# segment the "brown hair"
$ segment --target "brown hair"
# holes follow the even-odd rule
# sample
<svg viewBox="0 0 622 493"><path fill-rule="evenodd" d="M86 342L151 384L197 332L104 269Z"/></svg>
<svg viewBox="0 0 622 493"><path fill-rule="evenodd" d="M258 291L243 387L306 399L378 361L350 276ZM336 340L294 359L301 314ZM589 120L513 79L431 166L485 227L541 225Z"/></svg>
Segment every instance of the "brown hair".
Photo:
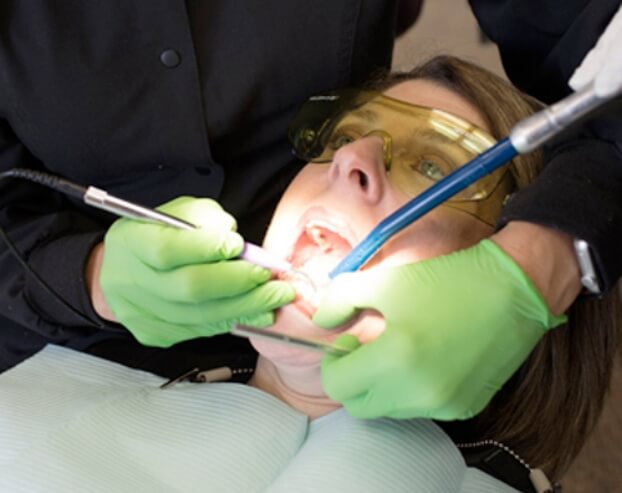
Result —
<svg viewBox="0 0 622 493"><path fill-rule="evenodd" d="M508 445L533 467L540 467L553 478L558 478L578 453L598 419L609 384L618 342L617 328L622 320L622 311L616 289L607 297L600 300L576 301L568 312L568 323L548 332L537 345L528 359L497 394L482 413L464 424L473 430L477 440L492 439ZM513 124L543 107L538 101L522 93L506 81L484 69L454 57L440 55L406 73L395 73L372 83L373 89L384 90L405 80L426 79L439 84L457 93L479 109L492 135L498 139L508 135ZM514 158L511 168L518 189L523 188L532 182L544 165L542 152L535 152Z"/></svg>

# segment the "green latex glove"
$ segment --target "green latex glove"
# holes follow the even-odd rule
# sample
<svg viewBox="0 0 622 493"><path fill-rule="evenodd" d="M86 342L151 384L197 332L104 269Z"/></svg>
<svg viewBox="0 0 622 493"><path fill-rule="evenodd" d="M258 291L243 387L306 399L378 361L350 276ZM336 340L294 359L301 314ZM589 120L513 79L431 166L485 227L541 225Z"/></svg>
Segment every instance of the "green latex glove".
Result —
<svg viewBox="0 0 622 493"><path fill-rule="evenodd" d="M492 241L484 240L475 246L452 254L407 265L341 275L332 283L313 319L314 323L326 328L342 324L360 308L375 308L385 316L386 330L375 340L342 357L325 356L322 362L322 380L325 391L333 399L342 403L353 416L363 418L386 416L397 418L427 417L442 420L466 419L480 412L500 388L518 368L547 329L563 323L566 318L553 315L532 283L513 260ZM358 344L346 334L335 343L340 346Z"/></svg>
<svg viewBox="0 0 622 493"><path fill-rule="evenodd" d="M143 345L166 347L185 340L227 332L236 323L258 327L272 325L274 318L273 309L294 300L294 288L285 282L270 281L271 271L242 260L231 260L240 254L243 248L243 238L235 232L236 224L234 219L212 200L181 197L162 206L158 209L202 227L194 231L188 231L126 219L117 220L106 233L104 258L100 278L100 284L108 305L117 318Z"/></svg>

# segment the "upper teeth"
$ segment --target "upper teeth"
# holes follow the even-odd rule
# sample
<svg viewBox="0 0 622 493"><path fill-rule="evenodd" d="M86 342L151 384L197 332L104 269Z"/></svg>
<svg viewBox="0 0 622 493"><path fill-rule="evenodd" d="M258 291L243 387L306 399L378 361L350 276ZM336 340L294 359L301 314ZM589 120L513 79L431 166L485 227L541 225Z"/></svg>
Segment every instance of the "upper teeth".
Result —
<svg viewBox="0 0 622 493"><path fill-rule="evenodd" d="M332 249L332 245L327 239L322 229L324 229L335 232L334 231L333 227L325 223L317 221L313 221L308 223L305 227L305 230L308 235L318 246L324 253L328 253Z"/></svg>
<svg viewBox="0 0 622 493"><path fill-rule="evenodd" d="M327 240L322 231L316 228L307 228L307 233L320 248L324 253L328 253L331 247L330 243Z"/></svg>

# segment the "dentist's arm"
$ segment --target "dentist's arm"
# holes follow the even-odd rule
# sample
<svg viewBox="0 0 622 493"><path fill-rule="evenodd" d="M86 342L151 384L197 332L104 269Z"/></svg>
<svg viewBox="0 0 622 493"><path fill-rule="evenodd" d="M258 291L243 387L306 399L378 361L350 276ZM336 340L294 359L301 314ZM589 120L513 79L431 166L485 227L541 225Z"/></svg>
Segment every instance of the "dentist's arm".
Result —
<svg viewBox="0 0 622 493"><path fill-rule="evenodd" d="M587 123L568 131L544 147L546 166L534 183L517 193L502 212L498 227L519 221L541 225L588 242L602 292L607 293L622 274L622 258L619 253L622 246L622 176L622 100L611 103ZM590 53L611 53L619 50L622 43L610 41L619 38L620 0L568 1L560 11L558 0L468 0L482 29L498 47L507 76L517 87L547 103L554 103L573 91L568 83L575 70L585 60L586 80L603 71L601 75L621 73L615 66L622 62L622 56L609 57L605 65L587 62L594 57ZM596 69L588 75L588 66Z"/></svg>
<svg viewBox="0 0 622 493"><path fill-rule="evenodd" d="M543 298L547 306L553 314L560 315L566 311L581 291L580 273L572 237L563 232L527 222L516 221L511 222L490 238L513 259L532 282Z"/></svg>

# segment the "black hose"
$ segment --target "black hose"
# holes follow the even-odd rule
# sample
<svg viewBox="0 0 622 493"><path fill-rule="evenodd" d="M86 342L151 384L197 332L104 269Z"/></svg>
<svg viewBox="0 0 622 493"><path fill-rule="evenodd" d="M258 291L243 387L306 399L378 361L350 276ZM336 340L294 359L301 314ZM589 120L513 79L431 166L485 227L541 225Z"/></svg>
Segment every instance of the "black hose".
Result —
<svg viewBox="0 0 622 493"><path fill-rule="evenodd" d="M28 169L20 168L15 168L0 173L0 180L6 178L19 178L28 180L48 187L67 195L73 196L82 200L86 192L86 188L54 175ZM10 239L0 224L0 238L7 246L9 251L23 268L31 275L32 275L43 289L61 304L90 325L94 322L78 311L49 285L28 263L28 262Z"/></svg>

